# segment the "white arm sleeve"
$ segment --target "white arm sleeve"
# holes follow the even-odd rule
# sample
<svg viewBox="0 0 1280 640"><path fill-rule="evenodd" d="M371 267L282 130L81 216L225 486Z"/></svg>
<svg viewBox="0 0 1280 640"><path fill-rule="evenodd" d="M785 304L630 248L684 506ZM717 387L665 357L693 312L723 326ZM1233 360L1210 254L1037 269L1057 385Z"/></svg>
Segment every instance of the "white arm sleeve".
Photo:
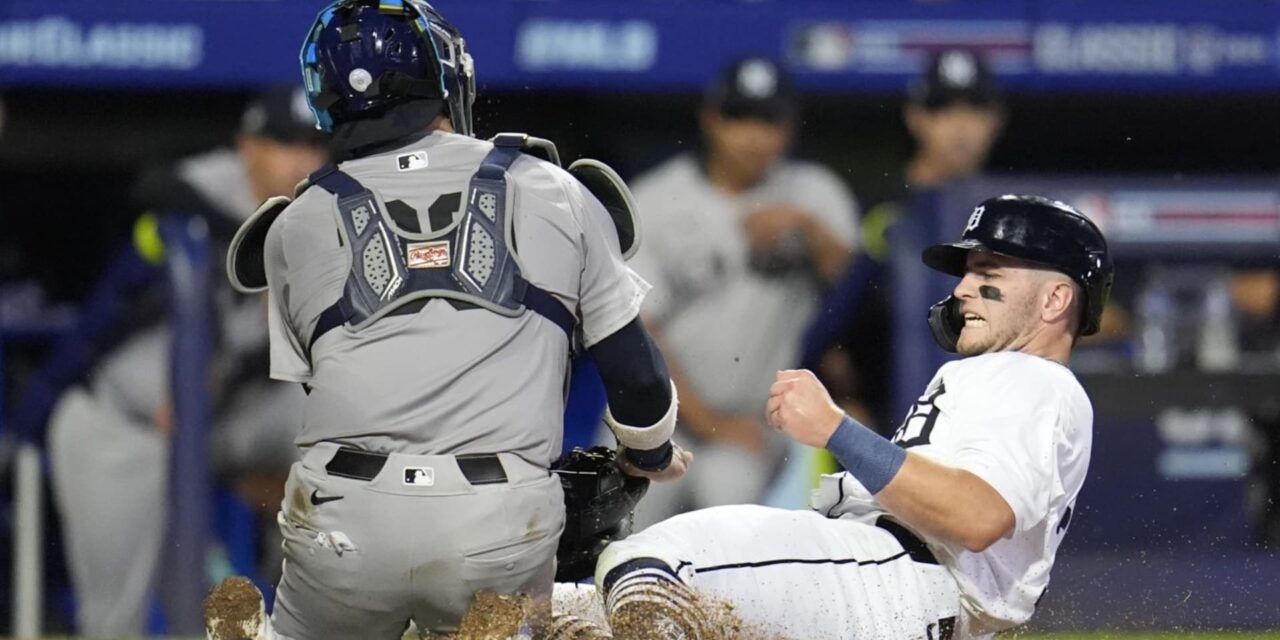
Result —
<svg viewBox="0 0 1280 640"><path fill-rule="evenodd" d="M645 427L638 427L626 425L615 420L610 410L606 407L604 420L621 445L630 449L645 450L657 449L670 440L674 432L678 410L678 400L675 384L671 383L671 402L667 411L655 424Z"/></svg>

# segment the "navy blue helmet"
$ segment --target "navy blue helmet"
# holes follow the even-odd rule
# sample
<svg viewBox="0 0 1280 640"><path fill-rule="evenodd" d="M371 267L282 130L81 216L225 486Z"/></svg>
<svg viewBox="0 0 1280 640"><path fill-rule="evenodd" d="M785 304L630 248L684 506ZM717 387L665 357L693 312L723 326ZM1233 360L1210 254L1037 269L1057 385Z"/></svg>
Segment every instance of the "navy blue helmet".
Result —
<svg viewBox="0 0 1280 640"><path fill-rule="evenodd" d="M335 124L379 116L392 106L416 100L437 100L446 111L456 132L472 136L471 109L475 96L474 65L459 31L425 0L337 0L321 11L305 39L300 56L307 98L319 128L332 133Z"/></svg>
<svg viewBox="0 0 1280 640"><path fill-rule="evenodd" d="M979 249L1023 259L1050 267L1072 278L1083 290L1079 334L1087 336L1098 332L1104 307L1109 297L1114 278L1114 268L1105 237L1091 220L1069 205L1038 196L1006 195L983 201L969 217L960 242L935 245L926 249L922 257L925 264L936 270L960 277L965 276L967 253ZM953 296L931 307L929 318L934 337L945 350L953 351L963 322L958 303Z"/></svg>

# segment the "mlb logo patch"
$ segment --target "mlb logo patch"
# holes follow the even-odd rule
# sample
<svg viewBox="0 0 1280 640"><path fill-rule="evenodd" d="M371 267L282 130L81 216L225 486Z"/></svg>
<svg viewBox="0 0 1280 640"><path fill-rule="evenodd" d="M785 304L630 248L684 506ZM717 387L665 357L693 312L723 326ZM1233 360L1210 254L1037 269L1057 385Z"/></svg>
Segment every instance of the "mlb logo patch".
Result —
<svg viewBox="0 0 1280 640"><path fill-rule="evenodd" d="M397 157L397 164L399 172L423 169L428 166L428 158L426 152L421 151L401 155Z"/></svg>
<svg viewBox="0 0 1280 640"><path fill-rule="evenodd" d="M415 269L442 268L451 266L451 258L449 241L433 241L435 242L408 243L406 260L408 268Z"/></svg>
<svg viewBox="0 0 1280 640"><path fill-rule="evenodd" d="M403 470L403 481L405 485L416 486L434 486L434 469L429 467L405 467Z"/></svg>

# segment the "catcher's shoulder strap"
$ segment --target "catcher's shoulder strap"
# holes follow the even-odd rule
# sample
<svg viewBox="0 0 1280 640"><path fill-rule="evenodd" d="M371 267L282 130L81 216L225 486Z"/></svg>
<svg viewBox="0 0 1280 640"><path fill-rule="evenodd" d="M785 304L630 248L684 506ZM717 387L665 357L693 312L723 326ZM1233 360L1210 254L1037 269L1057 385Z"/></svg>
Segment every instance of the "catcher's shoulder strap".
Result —
<svg viewBox="0 0 1280 640"><path fill-rule="evenodd" d="M568 173L586 188L604 207L610 216L618 236L621 252L625 259L630 259L639 249L642 236L640 221L631 191L625 182L612 167L599 160L582 158L565 167ZM561 167L561 159L556 146L552 141L523 134L505 133L491 139L496 145L498 139L509 136L512 144L518 139L523 153L534 156Z"/></svg>
<svg viewBox="0 0 1280 640"><path fill-rule="evenodd" d="M493 147L470 180L463 217L447 233L426 238L409 234L390 222L377 194L332 164L311 175L309 182L335 196L339 233L352 258L342 297L321 314L308 346L330 330L345 325L358 331L415 301L439 297L457 299L512 318L530 310L557 324L571 341L577 319L557 298L523 278L514 248L507 171L524 150L528 137L521 134L503 134L493 139Z"/></svg>

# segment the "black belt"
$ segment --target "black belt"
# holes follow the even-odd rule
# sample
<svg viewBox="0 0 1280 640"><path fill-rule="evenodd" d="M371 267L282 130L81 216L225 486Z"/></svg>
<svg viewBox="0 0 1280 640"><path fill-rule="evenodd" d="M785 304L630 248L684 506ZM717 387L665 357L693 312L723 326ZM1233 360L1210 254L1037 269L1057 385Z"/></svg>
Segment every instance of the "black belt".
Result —
<svg viewBox="0 0 1280 640"><path fill-rule="evenodd" d="M940 564L934 555L920 538L898 523L881 516L875 521L875 526L888 532L896 538L913 561L928 564L936 565Z"/></svg>
<svg viewBox="0 0 1280 640"><path fill-rule="evenodd" d="M346 478L369 481L376 477L388 459L387 455L343 447L339 449L325 466L326 472L332 475ZM495 484L507 482L507 477L497 454L455 456L456 461L464 477L473 485Z"/></svg>

